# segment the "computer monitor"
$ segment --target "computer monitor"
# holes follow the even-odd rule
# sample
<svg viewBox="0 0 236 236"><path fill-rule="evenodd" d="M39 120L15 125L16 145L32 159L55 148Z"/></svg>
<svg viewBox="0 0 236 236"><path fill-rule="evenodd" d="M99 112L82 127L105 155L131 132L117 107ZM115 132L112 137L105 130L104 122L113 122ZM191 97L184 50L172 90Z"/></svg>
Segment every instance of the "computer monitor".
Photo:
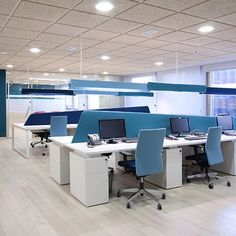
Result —
<svg viewBox="0 0 236 236"><path fill-rule="evenodd" d="M170 118L171 133L176 134L178 135L176 136L180 136L190 132L189 121L189 119L187 118L177 117L175 118Z"/></svg>
<svg viewBox="0 0 236 236"><path fill-rule="evenodd" d="M217 124L218 126L222 126L222 130L224 131L225 130L233 130L233 121L231 116L229 115L223 115L221 116L217 116L216 118Z"/></svg>
<svg viewBox="0 0 236 236"><path fill-rule="evenodd" d="M115 139L120 139L126 137L125 120L123 119L107 119L103 120L99 120L99 134L101 139L103 140L107 140L109 144L110 143L116 143Z"/></svg>

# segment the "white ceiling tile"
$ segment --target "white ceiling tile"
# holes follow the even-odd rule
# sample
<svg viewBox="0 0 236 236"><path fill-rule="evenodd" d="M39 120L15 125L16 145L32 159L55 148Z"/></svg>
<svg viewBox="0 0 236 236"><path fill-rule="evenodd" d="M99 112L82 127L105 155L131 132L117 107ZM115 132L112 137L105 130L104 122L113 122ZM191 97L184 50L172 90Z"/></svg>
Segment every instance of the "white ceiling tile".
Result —
<svg viewBox="0 0 236 236"><path fill-rule="evenodd" d="M79 2L79 0L30 0L31 2L35 2L44 4L54 6L60 7L69 8L73 7L75 4Z"/></svg>
<svg viewBox="0 0 236 236"><path fill-rule="evenodd" d="M87 1L83 1L73 9L77 10L91 13L92 13L109 16L113 16L118 14L137 4L131 1L127 0L119 0L118 2L115 0L110 0L109 2L113 3L114 7L111 11L105 12L101 12L96 9L95 6L99 1L100 0L91 0Z"/></svg>
<svg viewBox="0 0 236 236"><path fill-rule="evenodd" d="M8 17L5 15L0 15L0 27L2 27Z"/></svg>
<svg viewBox="0 0 236 236"><path fill-rule="evenodd" d="M174 13L173 11L170 11L156 7L151 6L143 4L140 4L124 12L117 16L117 18L128 20L141 23L150 23L157 20L165 17L170 15Z"/></svg>
<svg viewBox="0 0 236 236"><path fill-rule="evenodd" d="M184 11L184 13L185 13L196 16L205 18L206 19L212 19L228 14L232 13L236 11L236 5L235 0L228 0L224 1L220 0L211 0L202 3L198 5Z"/></svg>
<svg viewBox="0 0 236 236"><path fill-rule="evenodd" d="M96 15L88 13L81 12L72 10L60 19L58 22L59 23L82 27L89 28L95 27L97 25L105 21L110 18L104 16Z"/></svg>
<svg viewBox="0 0 236 236"><path fill-rule="evenodd" d="M189 39L196 37L197 37L197 35L183 32L179 31L174 31L176 32L169 33L165 35L163 35L157 38L164 41L166 40L167 41L174 42L178 42Z"/></svg>
<svg viewBox="0 0 236 236"><path fill-rule="evenodd" d="M200 36L200 37L195 38L183 41L181 42L184 44L196 46L202 46L204 45L213 43L221 41L218 39L204 36Z"/></svg>
<svg viewBox="0 0 236 236"><path fill-rule="evenodd" d="M152 48L154 49L149 49L142 52L142 53L150 55L163 55L169 53L170 51L159 49L158 48L156 49Z"/></svg>
<svg viewBox="0 0 236 236"><path fill-rule="evenodd" d="M220 42L214 43L207 45L206 45L203 47L214 49L221 49L219 50L229 48L230 51L230 48L235 47L236 47L236 43L231 42L227 41L222 41Z"/></svg>
<svg viewBox="0 0 236 236"><path fill-rule="evenodd" d="M96 27L96 29L101 30L112 32L121 33L125 33L129 31L133 30L141 26L142 26L142 24L134 22L123 20L113 18L113 19L110 20Z"/></svg>
<svg viewBox="0 0 236 236"><path fill-rule="evenodd" d="M3 44L1 40L0 39L1 44L0 42L0 51L12 52L18 50L21 46L20 45L8 44ZM2 54L1 57L3 56Z"/></svg>
<svg viewBox="0 0 236 236"><path fill-rule="evenodd" d="M154 38L164 34L172 32L173 30L168 29L154 26L147 25L142 27L141 27L132 31L130 31L126 34L137 36L140 37L144 37L148 39L149 38Z"/></svg>
<svg viewBox="0 0 236 236"><path fill-rule="evenodd" d="M11 44L19 45L23 45L29 42L30 41L25 39L21 39L6 37L1 37L0 35L0 43Z"/></svg>
<svg viewBox="0 0 236 236"><path fill-rule="evenodd" d="M64 42L69 40L71 37L59 35L46 33L43 33L37 37L36 40L41 41L49 42L58 43L64 43Z"/></svg>
<svg viewBox="0 0 236 236"><path fill-rule="evenodd" d="M87 29L88 28L84 28L76 26L72 26L60 24L54 24L44 32L50 33L62 35L71 36L76 36L86 31Z"/></svg>
<svg viewBox="0 0 236 236"><path fill-rule="evenodd" d="M236 13L232 13L234 14L231 14L224 16L221 17L216 19L216 21L219 21L224 23L229 24L236 26Z"/></svg>
<svg viewBox="0 0 236 236"><path fill-rule="evenodd" d="M175 30L183 29L183 28L194 25L200 23L204 21L203 19L187 15L179 13L172 15L165 18L152 23L152 25L163 27Z"/></svg>
<svg viewBox="0 0 236 236"><path fill-rule="evenodd" d="M108 40L115 37L119 36L120 34L112 32L101 31L92 29L87 32L83 34L83 38L93 39L105 41L106 40Z"/></svg>
<svg viewBox="0 0 236 236"><path fill-rule="evenodd" d="M134 53L141 52L147 50L147 48L138 46L136 45L130 45L121 49L118 50L122 52L129 52L130 55L130 53Z"/></svg>
<svg viewBox="0 0 236 236"><path fill-rule="evenodd" d="M28 19L19 17L11 17L7 24L6 23L6 27L25 30L31 31L30 30L34 31L38 31L39 32L46 28L50 23L50 22L43 21L37 20Z"/></svg>
<svg viewBox="0 0 236 236"><path fill-rule="evenodd" d="M41 4L23 1L22 1L14 13L14 16L24 17L26 18L42 20L47 21L54 21L59 17L66 12L66 9L55 7L45 5Z"/></svg>
<svg viewBox="0 0 236 236"><path fill-rule="evenodd" d="M140 46L150 48L156 48L168 45L172 44L170 43L172 42L163 41L155 39L151 39L147 40L143 42L137 44L137 46Z"/></svg>
<svg viewBox="0 0 236 236"><path fill-rule="evenodd" d="M181 11L185 9L193 6L200 3L206 1L204 0L146 0L145 3L160 7L161 7L172 10L177 11Z"/></svg>
<svg viewBox="0 0 236 236"><path fill-rule="evenodd" d="M91 39L82 38L82 45L83 49L86 48L96 45L102 42L103 41ZM66 43L66 44L70 44L72 47L76 47L76 48L80 49L81 45L81 38L79 37L75 37L77 38L74 38Z"/></svg>
<svg viewBox="0 0 236 236"><path fill-rule="evenodd" d="M112 50L110 49L115 50L116 50L120 48L122 48L126 46L127 46L127 44L117 43L116 43L109 41L105 41L107 42L103 42L101 43L96 45L95 47L98 48Z"/></svg>
<svg viewBox="0 0 236 236"><path fill-rule="evenodd" d="M145 40L145 38L138 37L127 35L122 35L120 36L119 36L110 40L112 42L122 43L127 44L135 44Z"/></svg>
<svg viewBox="0 0 236 236"><path fill-rule="evenodd" d="M35 40L31 41L28 45L30 47L34 47L42 49L51 49L56 47L60 44L59 43L51 42L47 42Z"/></svg>
<svg viewBox="0 0 236 236"><path fill-rule="evenodd" d="M0 3L0 14L4 14L9 15L13 10L17 4L19 0L1 0Z"/></svg>
<svg viewBox="0 0 236 236"><path fill-rule="evenodd" d="M22 30L9 28L4 28L2 32L1 31L0 36L11 37L25 39L33 39L38 33L38 32Z"/></svg>
<svg viewBox="0 0 236 236"><path fill-rule="evenodd" d="M233 29L223 30L225 31L216 32L209 35L212 37L213 37L224 40L231 40L235 38L236 34L236 28L231 28Z"/></svg>
<svg viewBox="0 0 236 236"><path fill-rule="evenodd" d="M173 43L173 44L161 47L160 48L164 50L168 50L172 51L176 52L174 51L178 51L180 52L184 50L192 50L193 53L194 51L194 47L192 46L181 44L177 43Z"/></svg>

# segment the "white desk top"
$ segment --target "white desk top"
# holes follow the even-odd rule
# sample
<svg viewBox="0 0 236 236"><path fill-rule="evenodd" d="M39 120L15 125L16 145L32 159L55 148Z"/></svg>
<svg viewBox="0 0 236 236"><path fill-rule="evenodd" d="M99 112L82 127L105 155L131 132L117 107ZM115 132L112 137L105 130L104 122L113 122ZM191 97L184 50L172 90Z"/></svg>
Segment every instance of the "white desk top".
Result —
<svg viewBox="0 0 236 236"><path fill-rule="evenodd" d="M58 136L56 137L50 137L50 140L57 144L62 145L60 146L64 146L66 144L70 144L72 142L73 136Z"/></svg>
<svg viewBox="0 0 236 236"><path fill-rule="evenodd" d="M22 129L27 130L35 131L38 130L48 130L50 129L50 125L38 125L24 126L24 123L15 123L12 125ZM79 124L67 124L67 129L73 129L77 128L77 125Z"/></svg>
<svg viewBox="0 0 236 236"><path fill-rule="evenodd" d="M92 148L89 148L85 142L83 143L68 143L63 146L65 146L71 149L82 156L89 157L94 156L98 154L111 152L130 151L135 150L137 145L137 143L125 143L121 142L114 144L105 144L96 146ZM172 148L191 145L204 144L206 141L206 139L198 140L185 140L184 138L180 138L177 140L169 140L165 139L164 142L163 147L166 148ZM222 135L221 140L222 142L229 141L236 141L236 136L228 136Z"/></svg>

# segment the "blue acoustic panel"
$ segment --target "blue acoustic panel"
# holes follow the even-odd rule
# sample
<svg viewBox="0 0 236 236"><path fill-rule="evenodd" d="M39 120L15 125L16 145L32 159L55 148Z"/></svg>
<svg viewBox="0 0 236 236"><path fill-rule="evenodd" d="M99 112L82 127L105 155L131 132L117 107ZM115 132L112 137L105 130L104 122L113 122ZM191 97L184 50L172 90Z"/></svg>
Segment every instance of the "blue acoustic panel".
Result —
<svg viewBox="0 0 236 236"><path fill-rule="evenodd" d="M236 89L232 88L223 88L211 87L207 87L205 94L212 94L227 95L236 95Z"/></svg>
<svg viewBox="0 0 236 236"><path fill-rule="evenodd" d="M153 97L154 95L154 93L146 92L118 92L118 95L116 96L138 96Z"/></svg>
<svg viewBox="0 0 236 236"><path fill-rule="evenodd" d="M168 91L185 92L195 92L204 93L206 90L206 86L202 85L198 85L184 84L178 84L162 83L148 82L148 89L151 91Z"/></svg>
<svg viewBox="0 0 236 236"><path fill-rule="evenodd" d="M21 93L26 95L30 94L37 95L65 95L63 96L67 95L71 96L76 95L73 92L73 90L69 90L55 89L29 89L23 88L21 92Z"/></svg>
<svg viewBox="0 0 236 236"><path fill-rule="evenodd" d="M84 110L79 110L81 111L73 111L55 112L39 113L31 114L26 121L24 125L49 125L50 123L51 116L67 116L68 124L77 124L83 111ZM113 111L132 112L137 112L150 113L149 107L147 106L139 106L137 107L131 107L113 108L101 109L101 111Z"/></svg>
<svg viewBox="0 0 236 236"><path fill-rule="evenodd" d="M68 124L77 124L83 111L66 111L64 112L55 112L39 113L35 113L30 115L26 121L24 125L26 126L33 125L48 125L50 124L51 116L67 116L67 120Z"/></svg>
<svg viewBox="0 0 236 236"><path fill-rule="evenodd" d="M148 84L134 83L117 82L105 81L97 81L79 80L71 80L71 89L79 89L90 90L94 90L98 91L100 87L101 92L103 88L104 89L109 89L109 91L113 90L114 91L135 91L139 92L140 91L144 92L148 92L147 85Z"/></svg>
<svg viewBox="0 0 236 236"><path fill-rule="evenodd" d="M0 110L1 108L0 117L0 137L6 137L6 70L0 70Z"/></svg>
<svg viewBox="0 0 236 236"><path fill-rule="evenodd" d="M76 131L72 143L87 141L87 134L92 133L99 133L98 125L98 121L102 119L125 119L127 137L137 137L140 129L149 129L162 128L166 128L166 133L170 135L170 123L169 119L172 117L188 117L190 121L190 130L198 129L205 132L207 131L208 127L216 126L216 121L215 117L197 116L183 116L179 115L157 114L144 113L124 112L92 111L86 111L82 113L82 114Z"/></svg>

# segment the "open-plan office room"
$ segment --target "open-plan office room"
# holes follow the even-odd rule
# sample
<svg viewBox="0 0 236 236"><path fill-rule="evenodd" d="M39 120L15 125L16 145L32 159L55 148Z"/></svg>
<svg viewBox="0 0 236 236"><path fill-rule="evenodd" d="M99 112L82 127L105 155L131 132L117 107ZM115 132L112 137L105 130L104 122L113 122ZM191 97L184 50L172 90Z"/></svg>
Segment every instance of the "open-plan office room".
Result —
<svg viewBox="0 0 236 236"><path fill-rule="evenodd" d="M236 117L236 0L4 0L0 0L0 211L0 236L23 235L85 235L236 235L236 134L235 129Z"/></svg>

